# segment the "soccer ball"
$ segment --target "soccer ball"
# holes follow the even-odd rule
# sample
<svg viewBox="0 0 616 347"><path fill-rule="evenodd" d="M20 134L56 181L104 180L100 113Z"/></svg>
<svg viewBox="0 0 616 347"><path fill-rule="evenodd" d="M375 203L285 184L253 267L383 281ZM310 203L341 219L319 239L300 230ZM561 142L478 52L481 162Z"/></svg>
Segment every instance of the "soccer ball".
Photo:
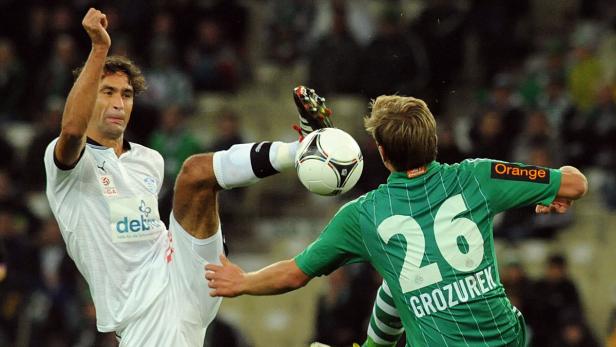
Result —
<svg viewBox="0 0 616 347"><path fill-rule="evenodd" d="M331 196L344 193L354 187L361 175L363 168L363 157L359 146L352 136L338 128L323 128L312 132L303 139L298 149L295 160L295 165L299 179L308 190L316 194Z"/></svg>

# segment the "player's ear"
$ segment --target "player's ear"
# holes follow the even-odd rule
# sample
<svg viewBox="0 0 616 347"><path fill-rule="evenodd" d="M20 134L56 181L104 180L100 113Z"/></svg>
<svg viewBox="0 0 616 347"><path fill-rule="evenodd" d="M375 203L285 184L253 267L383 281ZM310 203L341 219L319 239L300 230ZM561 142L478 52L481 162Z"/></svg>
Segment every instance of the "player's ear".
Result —
<svg viewBox="0 0 616 347"><path fill-rule="evenodd" d="M384 147L377 142L376 144L380 155L383 162L387 162L388 160L387 156L385 152Z"/></svg>
<svg viewBox="0 0 616 347"><path fill-rule="evenodd" d="M392 164L390 162L386 153L385 152L384 147L377 142L377 147L382 160L382 161L387 169L393 172L394 171L396 171Z"/></svg>

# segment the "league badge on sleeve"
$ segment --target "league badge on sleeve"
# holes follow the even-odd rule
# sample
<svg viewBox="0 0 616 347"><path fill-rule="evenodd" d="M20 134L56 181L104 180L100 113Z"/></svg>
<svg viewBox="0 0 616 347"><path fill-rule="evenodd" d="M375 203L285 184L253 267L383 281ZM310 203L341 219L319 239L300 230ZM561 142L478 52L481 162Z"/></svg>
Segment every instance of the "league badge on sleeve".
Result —
<svg viewBox="0 0 616 347"><path fill-rule="evenodd" d="M155 194L157 193L157 188L158 186L157 181L155 178L148 176L146 176L143 180L144 183L146 188L150 193Z"/></svg>

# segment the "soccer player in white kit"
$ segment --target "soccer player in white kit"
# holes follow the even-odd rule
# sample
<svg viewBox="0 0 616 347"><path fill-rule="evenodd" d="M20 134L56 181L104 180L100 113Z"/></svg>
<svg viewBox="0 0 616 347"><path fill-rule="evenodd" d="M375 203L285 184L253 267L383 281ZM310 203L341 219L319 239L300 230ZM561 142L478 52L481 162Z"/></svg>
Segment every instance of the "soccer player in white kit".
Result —
<svg viewBox="0 0 616 347"><path fill-rule="evenodd" d="M159 217L157 198L162 183L164 160L158 152L125 139L124 134L132 111L134 95L145 89L145 82L138 68L127 58L107 55L111 44L105 14L91 7L81 22L92 43L91 51L67 98L59 136L48 145L44 158L47 180L46 192L52 210L60 227L69 254L88 283L95 306L98 331L115 333L122 346L138 347L143 346L202 346L206 329L218 311L221 299L209 297L207 284L202 275L204 264L220 262L218 257L224 250L217 208L217 191L250 184L292 166L297 143L268 142L234 145L229 150L191 156L184 163L175 183L173 207L168 230Z"/></svg>

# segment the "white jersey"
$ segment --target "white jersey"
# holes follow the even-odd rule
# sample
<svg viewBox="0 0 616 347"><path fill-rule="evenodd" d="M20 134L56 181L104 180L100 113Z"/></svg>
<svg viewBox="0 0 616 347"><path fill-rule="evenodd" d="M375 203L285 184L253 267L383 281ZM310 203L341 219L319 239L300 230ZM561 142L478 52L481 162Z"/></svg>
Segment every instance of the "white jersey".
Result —
<svg viewBox="0 0 616 347"><path fill-rule="evenodd" d="M118 158L113 149L101 146L88 139L81 157L74 168L66 170L59 168L53 156L57 138L48 145L44 157L47 180L46 193L52 210L60 227L69 254L88 283L95 306L98 330L105 332L121 330L133 318L140 314L167 288L169 280L166 253L169 243L165 225L159 218L157 197L163 180L163 159L158 152L138 144L125 142L128 149Z"/></svg>

